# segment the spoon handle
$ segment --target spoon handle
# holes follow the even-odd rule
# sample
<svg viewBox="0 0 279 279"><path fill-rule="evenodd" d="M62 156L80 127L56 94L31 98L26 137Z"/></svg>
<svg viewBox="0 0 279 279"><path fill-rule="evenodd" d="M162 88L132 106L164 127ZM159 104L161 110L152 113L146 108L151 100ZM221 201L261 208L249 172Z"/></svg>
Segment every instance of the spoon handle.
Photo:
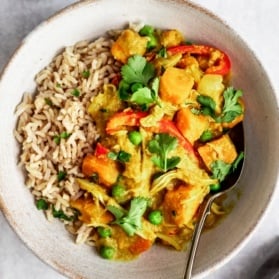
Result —
<svg viewBox="0 0 279 279"><path fill-rule="evenodd" d="M186 268L183 279L190 279L192 274L192 272L193 264L197 249L200 237L207 215L210 213L211 205L214 199L214 197L210 197L205 204L206 205L202 208L201 217L197 223L194 230L191 242L191 245L187 262Z"/></svg>

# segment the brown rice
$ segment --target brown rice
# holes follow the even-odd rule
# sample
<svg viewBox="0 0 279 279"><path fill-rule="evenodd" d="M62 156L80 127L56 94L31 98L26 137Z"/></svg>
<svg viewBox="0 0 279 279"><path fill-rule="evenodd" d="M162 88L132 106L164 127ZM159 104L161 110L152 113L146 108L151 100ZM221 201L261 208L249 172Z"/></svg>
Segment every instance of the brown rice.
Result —
<svg viewBox="0 0 279 279"><path fill-rule="evenodd" d="M30 189L36 200L43 198L51 205L45 213L48 220L53 220L52 205L57 210L61 210L69 217L75 215L69 205L70 199L75 199L82 195L80 188L75 182L75 177L83 177L80 167L84 155L92 151L92 145L98 137L92 119L87 113L87 108L91 100L101 89L103 85L111 80L119 70L120 65L115 61L110 53L110 47L114 39L102 37L92 42L83 41L72 46L66 47L63 52L53 59L52 63L36 75L36 93L34 97L29 94L24 94L22 102L17 108L18 124L14 132L16 138L21 145L20 164L26 172L26 186ZM62 220L66 224L69 231L77 235L76 241L80 243L90 241L90 233L92 229L84 225L73 223L72 221ZM56 143L54 138L64 132L68 133L66 138L60 138L60 144ZM67 174L66 178L59 182L57 177L60 170ZM79 90L79 96L73 96L73 90Z"/></svg>

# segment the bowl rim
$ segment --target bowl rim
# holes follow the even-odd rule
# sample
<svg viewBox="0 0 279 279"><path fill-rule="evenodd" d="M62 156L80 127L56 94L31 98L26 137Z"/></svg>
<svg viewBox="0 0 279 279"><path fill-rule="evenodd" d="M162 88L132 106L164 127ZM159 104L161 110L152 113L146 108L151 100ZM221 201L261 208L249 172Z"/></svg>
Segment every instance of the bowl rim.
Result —
<svg viewBox="0 0 279 279"><path fill-rule="evenodd" d="M269 198L267 201L258 217L254 223L252 228L248 231L245 238L239 240L235 245L232 251L229 253L222 259L209 269L203 270L195 275L194 277L198 279L202 278L214 272L227 263L239 253L250 240L261 224L275 202L275 198L279 193L279 187L276 187L279 179L279 163L277 166L277 177L274 181L274 184L269 187L271 188ZM34 36L44 28L44 26L72 11L81 7L84 7L93 3L108 1L109 0L85 0L73 3L57 11L41 22L28 33L22 40L10 56L0 72L0 84L5 79L6 73L13 62L16 59L24 45ZM213 12L199 4L195 3L190 0L153 0L157 2L175 3L179 5L189 6L194 9L210 17L221 24L234 34L250 52L261 69L268 81L271 89L275 96L278 115L279 117L279 97L264 67L253 50L245 40L222 18L217 15ZM50 260L47 257L40 254L34 249L30 245L31 240L25 239L23 234L20 231L13 216L5 202L4 198L1 194L1 184L0 187L0 210L10 226L20 239L23 244L38 258L54 270L65 276L75 279L80 278L80 274L74 274L58 263Z"/></svg>

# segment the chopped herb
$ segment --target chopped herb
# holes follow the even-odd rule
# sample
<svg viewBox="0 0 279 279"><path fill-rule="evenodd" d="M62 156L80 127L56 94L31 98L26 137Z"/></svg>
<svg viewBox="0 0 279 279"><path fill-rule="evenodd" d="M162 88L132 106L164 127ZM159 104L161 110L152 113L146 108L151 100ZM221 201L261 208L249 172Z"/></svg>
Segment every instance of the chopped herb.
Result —
<svg viewBox="0 0 279 279"><path fill-rule="evenodd" d="M99 177L98 173L93 173L90 178L90 181L94 183L99 183Z"/></svg>
<svg viewBox="0 0 279 279"><path fill-rule="evenodd" d="M124 151L120 151L118 154L118 159L119 161L124 163L129 162L130 158L131 158L131 154L128 153Z"/></svg>
<svg viewBox="0 0 279 279"><path fill-rule="evenodd" d="M57 175L58 182L59 182L65 179L67 175L67 173L63 171L59 171Z"/></svg>
<svg viewBox="0 0 279 279"><path fill-rule="evenodd" d="M165 47L162 47L158 52L157 56L162 58L166 58L167 56L167 51Z"/></svg>
<svg viewBox="0 0 279 279"><path fill-rule="evenodd" d="M129 211L127 212L120 208L113 206L108 206L107 209L114 215L116 219L113 223L119 225L129 236L133 236L137 231L141 229L142 225L142 217L146 210L148 205L148 201L146 198L140 197L136 197L131 200L130 207Z"/></svg>
<svg viewBox="0 0 279 279"><path fill-rule="evenodd" d="M73 90L71 93L73 96L78 97L80 96L80 91L76 88L74 89Z"/></svg>
<svg viewBox="0 0 279 279"><path fill-rule="evenodd" d="M52 213L54 218L62 219L68 221L72 221L73 219L73 217L70 217L66 215L63 211L64 210L56 210L54 206L52 206Z"/></svg>
<svg viewBox="0 0 279 279"><path fill-rule="evenodd" d="M151 79L155 76L155 69L152 63L150 63L142 56L139 55L135 55L131 57L128 60L127 64L122 67L121 70L121 74L123 79L126 83L130 85L134 83L140 83L146 86Z"/></svg>
<svg viewBox="0 0 279 279"><path fill-rule="evenodd" d="M148 144L148 149L150 152L155 154L151 159L155 165L159 167L161 169L166 172L167 170L172 169L180 162L180 157L176 156L169 158L168 157L169 152L175 149L177 145L178 142L176 137L173 137L168 134L164 133L160 133L162 134L157 134Z"/></svg>
<svg viewBox="0 0 279 279"><path fill-rule="evenodd" d="M235 160L232 164L232 172L236 171L236 170L238 167L240 163L244 158L244 152L242 152L244 151L240 152Z"/></svg>
<svg viewBox="0 0 279 279"><path fill-rule="evenodd" d="M61 88L61 84L57 82L56 85L57 88Z"/></svg>
<svg viewBox="0 0 279 279"><path fill-rule="evenodd" d="M36 201L36 206L38 210L47 210L48 208L48 203L47 201L43 199L40 199Z"/></svg>
<svg viewBox="0 0 279 279"><path fill-rule="evenodd" d="M210 114L214 114L216 106L216 104L214 100L210 97L208 96L200 95L197 97L197 101L202 105L202 113L205 114L207 114L204 112L210 112Z"/></svg>
<svg viewBox="0 0 279 279"><path fill-rule="evenodd" d="M217 118L217 122L232 122L236 117L241 115L243 113L243 109L240 103L239 104L239 99L242 95L243 94L241 90L237 90L232 87L228 87L224 92L224 104L221 115Z"/></svg>
<svg viewBox="0 0 279 279"><path fill-rule="evenodd" d="M61 140L62 139L66 139L70 137L71 135L72 134L67 132L63 132L59 135L55 135L53 138L53 139L56 144L60 144Z"/></svg>
<svg viewBox="0 0 279 279"><path fill-rule="evenodd" d="M208 130L207 130L203 132L199 139L200 141L205 142L209 141L213 138L213 134L212 131Z"/></svg>
<svg viewBox="0 0 279 279"><path fill-rule="evenodd" d="M45 98L44 101L45 99L45 103L51 107L53 106L53 103L50 98Z"/></svg>
<svg viewBox="0 0 279 279"><path fill-rule="evenodd" d="M86 70L82 72L82 75L84 78L88 78L90 75L90 71L88 70Z"/></svg>
<svg viewBox="0 0 279 279"><path fill-rule="evenodd" d="M125 163L129 161L131 157L131 154L130 154L122 150L117 153L110 151L107 155L108 158L113 160L117 160L123 163Z"/></svg>

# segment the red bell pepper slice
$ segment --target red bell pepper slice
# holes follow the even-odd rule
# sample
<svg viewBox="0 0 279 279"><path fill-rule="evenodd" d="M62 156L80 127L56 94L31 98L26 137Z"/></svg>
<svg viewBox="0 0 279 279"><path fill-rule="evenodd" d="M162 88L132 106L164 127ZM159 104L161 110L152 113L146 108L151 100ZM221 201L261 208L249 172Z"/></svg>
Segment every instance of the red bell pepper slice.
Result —
<svg viewBox="0 0 279 279"><path fill-rule="evenodd" d="M187 53L201 55L209 55L214 51L218 51L220 52L220 56L216 61L215 65L212 66L208 68L205 72L208 74L216 74L225 75L229 73L231 66L230 60L227 54L218 49L205 45L179 45L177 46L171 47L167 49L167 50L170 55L179 54L177 53L183 54Z"/></svg>
<svg viewBox="0 0 279 279"><path fill-rule="evenodd" d="M104 146L100 143L98 142L96 146L95 153L93 154L97 157L102 157L107 156L108 152L109 154L109 149Z"/></svg>
<svg viewBox="0 0 279 279"><path fill-rule="evenodd" d="M136 112L132 110L128 110L120 112L114 114L108 121L106 127L106 133L108 134L112 134L122 129L126 126L139 126L140 123L140 119L147 116L149 114L146 112Z"/></svg>

